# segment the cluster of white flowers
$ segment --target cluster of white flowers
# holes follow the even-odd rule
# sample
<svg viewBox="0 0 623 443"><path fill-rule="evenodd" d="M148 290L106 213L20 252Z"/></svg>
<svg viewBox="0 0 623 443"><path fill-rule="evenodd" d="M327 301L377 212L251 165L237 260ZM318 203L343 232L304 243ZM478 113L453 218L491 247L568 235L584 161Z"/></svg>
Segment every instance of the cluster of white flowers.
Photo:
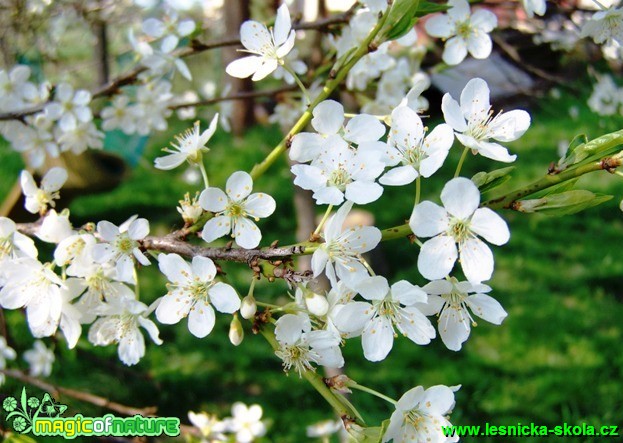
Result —
<svg viewBox="0 0 623 443"><path fill-rule="evenodd" d="M203 442L233 441L237 443L250 443L264 436L267 430L267 425L262 419L263 411L260 405L256 404L248 406L241 402L237 402L232 405L231 412L232 417L227 417L220 421L217 416L203 412L197 413L189 411L188 416L190 421L199 431Z"/></svg>
<svg viewBox="0 0 623 443"><path fill-rule="evenodd" d="M75 90L69 83L61 83L54 88L52 96L50 96L50 86L44 83L37 85L29 81L31 70L28 66L17 65L10 72L0 71L0 112L18 113L43 106L43 110L28 115L22 120L14 120L0 124L0 132L11 144L14 150L24 153L30 165L36 169L42 166L46 156L57 157L63 152L70 151L78 155L88 149L101 149L103 145L103 133L97 130L90 107L91 95L87 90Z"/></svg>

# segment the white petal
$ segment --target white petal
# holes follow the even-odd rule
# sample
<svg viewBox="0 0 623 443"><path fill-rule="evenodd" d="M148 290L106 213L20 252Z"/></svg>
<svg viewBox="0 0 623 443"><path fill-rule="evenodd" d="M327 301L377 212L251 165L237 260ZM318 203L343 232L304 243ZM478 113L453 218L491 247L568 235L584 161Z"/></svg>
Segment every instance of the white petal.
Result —
<svg viewBox="0 0 623 443"><path fill-rule="evenodd" d="M496 117L491 123L489 127L489 135L496 140L504 142L513 141L519 138L526 132L530 125L531 121L530 115L526 111L520 110L514 110L502 114Z"/></svg>
<svg viewBox="0 0 623 443"><path fill-rule="evenodd" d="M260 56L250 55L234 61L228 64L226 71L230 76L238 78L246 78L252 75L260 68L263 63L263 57Z"/></svg>
<svg viewBox="0 0 623 443"><path fill-rule="evenodd" d="M448 229L449 225L449 220L447 212L445 209L429 201L424 201L415 206L409 221L410 228L415 235L421 237L432 237Z"/></svg>
<svg viewBox="0 0 623 443"><path fill-rule="evenodd" d="M284 2L278 9L274 27L274 36L275 44L278 46L282 45L286 40L291 30L291 20L289 11L287 6Z"/></svg>
<svg viewBox="0 0 623 443"><path fill-rule="evenodd" d="M23 192L25 196L35 196L39 189L36 184L32 175L27 170L22 170L20 177L20 181Z"/></svg>
<svg viewBox="0 0 623 443"><path fill-rule="evenodd" d="M229 199L225 193L220 189L211 187L204 190L201 194L199 200L199 204L204 210L216 213L221 212L225 210Z"/></svg>
<svg viewBox="0 0 623 443"><path fill-rule="evenodd" d="M422 276L430 280L445 278L451 271L458 256L458 252L453 238L445 235L440 235L425 242L422 247L418 259L418 269Z"/></svg>
<svg viewBox="0 0 623 443"><path fill-rule="evenodd" d="M420 345L427 345L436 335L435 330L428 318L426 318L416 307L408 307L399 310L399 315L397 325L398 329L413 342Z"/></svg>
<svg viewBox="0 0 623 443"><path fill-rule="evenodd" d="M488 295L479 293L469 296L466 301L475 315L493 324L500 325L507 316L507 312L503 309L502 305L496 300Z"/></svg>
<svg viewBox="0 0 623 443"><path fill-rule="evenodd" d="M231 314L238 310L240 307L241 302L236 292L232 286L218 281L209 291L210 301L219 312Z"/></svg>
<svg viewBox="0 0 623 443"><path fill-rule="evenodd" d="M290 160L291 159L298 162L306 162L314 160L320 155L321 148L325 139L320 135L313 133L298 133L292 140L292 144L289 151Z"/></svg>
<svg viewBox="0 0 623 443"><path fill-rule="evenodd" d="M465 42L462 38L457 36L451 38L446 42L442 56L443 61L447 64L451 66L457 65L462 62L465 58L467 54L467 46Z"/></svg>
<svg viewBox="0 0 623 443"><path fill-rule="evenodd" d="M66 181L68 177L67 171L63 168L59 167L54 167L47 172L43 178L41 184L41 188L49 192L58 191L63 185Z"/></svg>
<svg viewBox="0 0 623 443"><path fill-rule="evenodd" d="M159 332L158 328L154 322L144 317L140 316L136 318L139 324L139 325L143 327L147 332L151 339L155 344L160 345L163 343L159 336Z"/></svg>
<svg viewBox="0 0 623 443"><path fill-rule="evenodd" d="M385 133L385 127L376 117L366 114L362 114L356 116L349 121L345 128L344 138L352 142L359 144L368 141L378 141Z"/></svg>
<svg viewBox="0 0 623 443"><path fill-rule="evenodd" d="M369 323L367 327L364 330L362 337L362 344L365 358L370 361L381 361L387 356L393 347L394 333L390 320L384 317L377 317Z"/></svg>
<svg viewBox="0 0 623 443"><path fill-rule="evenodd" d="M486 9L479 9L473 13L470 19L470 24L474 27L478 28L477 34L488 33L492 31L497 25L497 19L496 15L492 12Z"/></svg>
<svg viewBox="0 0 623 443"><path fill-rule="evenodd" d="M286 40L282 45L277 48L276 54L279 59L282 59L287 56L294 47L296 35L294 31L291 31ZM291 66L294 70L294 65L293 67L291 63Z"/></svg>
<svg viewBox="0 0 623 443"><path fill-rule="evenodd" d="M339 314L334 320L336 326L340 332L356 336L361 334L366 325L371 319L375 312L375 311L371 304L363 302L352 302L345 305L340 309Z"/></svg>
<svg viewBox="0 0 623 443"><path fill-rule="evenodd" d="M149 260L144 254L138 247L137 247L132 250L133 255L140 264L144 266L148 266L151 264Z"/></svg>
<svg viewBox="0 0 623 443"><path fill-rule="evenodd" d="M291 168L291 172L295 175L294 184L303 189L315 191L325 186L328 179L324 175L321 169L315 166L295 164Z"/></svg>
<svg viewBox="0 0 623 443"><path fill-rule="evenodd" d="M401 166L394 168L390 170L386 173L379 179L379 183L384 185L395 186L401 186L412 183L419 175L417 171L411 166L407 165L408 166Z"/></svg>
<svg viewBox="0 0 623 443"><path fill-rule="evenodd" d="M454 23L451 21L449 16L445 14L443 14L432 17L425 22L425 29L428 34L433 37L443 38L447 38L454 34Z"/></svg>
<svg viewBox="0 0 623 443"><path fill-rule="evenodd" d="M375 276L366 279L359 282L355 288L362 296L364 298L368 300L382 300L386 297L389 292L390 288L388 282L384 277L380 276Z"/></svg>
<svg viewBox="0 0 623 443"><path fill-rule="evenodd" d="M478 32L476 33L472 33L467 40L467 49L472 56L477 59L486 59L491 54L492 48L492 44L491 37L485 33Z"/></svg>
<svg viewBox="0 0 623 443"><path fill-rule="evenodd" d="M321 134L329 135L330 134L337 134L342 127L344 119L344 109L341 104L333 100L325 100L316 106L313 112L314 117L311 122L312 126Z"/></svg>
<svg viewBox="0 0 623 443"><path fill-rule="evenodd" d="M151 37L158 38L162 36L165 32L166 28L162 21L155 18L147 18L142 24L142 28L145 33Z"/></svg>
<svg viewBox="0 0 623 443"><path fill-rule="evenodd" d="M149 234L149 223L146 219L142 218L138 218L130 224L128 230L128 234L131 239L136 240L142 239Z"/></svg>
<svg viewBox="0 0 623 443"><path fill-rule="evenodd" d="M453 390L447 386L437 385L429 388L425 391L420 403L423 409L433 415L442 416L447 415L450 410L454 407L455 403Z"/></svg>
<svg viewBox="0 0 623 443"><path fill-rule="evenodd" d="M231 221L230 217L224 216L218 216L209 220L205 225L202 232L202 236L203 240L209 243L230 233L231 231Z"/></svg>
<svg viewBox="0 0 623 443"><path fill-rule="evenodd" d="M262 24L256 21L248 20L241 25L240 32L241 43L249 50L257 53L261 53L264 46L273 46L272 40L268 29Z"/></svg>
<svg viewBox="0 0 623 443"><path fill-rule="evenodd" d="M479 283L490 279L493 272L494 264L493 256L489 247L479 239L475 238L466 241L462 246L460 252L460 260L463 271L467 279L471 283Z"/></svg>
<svg viewBox="0 0 623 443"><path fill-rule="evenodd" d="M405 280L401 280L393 284L391 287L392 298L397 301L406 306L410 306L416 303L427 303L427 294L423 290L416 286Z"/></svg>
<svg viewBox="0 0 623 443"><path fill-rule="evenodd" d="M256 71L252 77L252 81L259 81L263 79L269 75L277 69L278 63L276 59L264 59L263 62Z"/></svg>
<svg viewBox="0 0 623 443"><path fill-rule="evenodd" d="M192 273L197 277L203 282L208 282L213 280L216 275L217 271L213 261L209 258L200 256L195 256L192 260Z"/></svg>
<svg viewBox="0 0 623 443"><path fill-rule="evenodd" d="M446 210L452 215L461 220L465 220L473 214L480 204L480 193L476 185L469 179L462 177L458 177L449 181L444 187L441 193L441 199Z"/></svg>
<svg viewBox="0 0 623 443"><path fill-rule="evenodd" d="M312 254L311 266L315 277L319 276L325 268L326 264L329 259L329 255L325 249L320 247Z"/></svg>
<svg viewBox="0 0 623 443"><path fill-rule="evenodd" d="M475 212L471 220L470 227L471 231L479 235L491 243L498 245L502 245L508 242L510 238L510 233L506 222L495 212L488 208L478 208Z"/></svg>
<svg viewBox="0 0 623 443"><path fill-rule="evenodd" d="M183 284L189 280L192 273L190 266L182 257L177 254L160 254L158 257L159 269L167 278L170 282L178 284Z"/></svg>
<svg viewBox="0 0 623 443"><path fill-rule="evenodd" d="M204 301L197 301L191 310L188 319L188 327L190 332L198 338L202 338L208 335L213 329L215 322L215 315L213 307Z"/></svg>
<svg viewBox="0 0 623 443"><path fill-rule="evenodd" d="M161 300L155 312L157 320L161 323L166 324L175 324L188 315L192 306L193 300L185 292L179 291L175 291L169 295L165 295Z"/></svg>
<svg viewBox="0 0 623 443"><path fill-rule="evenodd" d="M187 155L183 153L175 153L160 157L159 157L154 160L154 164L155 168L162 170L171 170L179 166L184 163L187 159Z"/></svg>
<svg viewBox="0 0 623 443"><path fill-rule="evenodd" d="M262 237L260 230L251 220L243 217L238 217L235 223L234 234L235 242L240 246L246 249L252 249L258 246Z"/></svg>
<svg viewBox="0 0 623 443"><path fill-rule="evenodd" d="M516 155L511 155L506 148L497 143L489 142L476 142L476 148L481 155L488 158L498 161L509 163L515 161L517 157ZM457 134L457 138L461 135Z"/></svg>
<svg viewBox="0 0 623 443"><path fill-rule="evenodd" d="M453 286L451 282L447 280L435 280L428 283L422 288L426 293L435 295L448 294L452 292Z"/></svg>
<svg viewBox="0 0 623 443"><path fill-rule="evenodd" d="M229 197L233 200L237 202L241 201L249 195L252 190L253 186L253 181L250 175L243 171L235 171L228 179L226 185L226 192Z"/></svg>
<svg viewBox="0 0 623 443"><path fill-rule="evenodd" d="M287 345L291 345L297 342L301 338L303 331L308 331L312 328L309 322L309 318L303 315L286 314L279 318L276 323L275 330L275 338L282 344Z"/></svg>
<svg viewBox="0 0 623 443"><path fill-rule="evenodd" d="M97 225L97 230L102 239L108 241L113 241L119 234L119 228L113 224L109 222L104 220L105 221L100 221Z"/></svg>
<svg viewBox="0 0 623 443"><path fill-rule="evenodd" d="M474 118L480 121L484 121L490 108L489 96L490 94L489 88L486 82L482 79L478 78L474 78L467 83L462 92L460 97L462 114L468 118Z"/></svg>
<svg viewBox="0 0 623 443"><path fill-rule="evenodd" d="M455 130L461 132L467 130L467 124L464 117L458 102L452 98L450 94L446 93L443 97L441 106L445 121Z"/></svg>
<svg viewBox="0 0 623 443"><path fill-rule="evenodd" d="M273 197L267 194L261 193L254 193L247 198L244 204L244 210L252 217L256 219L259 218L265 218L273 214L276 208L276 203Z"/></svg>
<svg viewBox="0 0 623 443"><path fill-rule="evenodd" d="M345 193L346 199L347 199L357 204L367 204L377 200L380 198L383 192L383 187L377 183L373 182L357 180L347 185Z"/></svg>
<svg viewBox="0 0 623 443"><path fill-rule="evenodd" d="M341 205L344 200L344 195L341 191L334 187L326 187L318 189L314 192L313 197L316 201L317 204L330 204L336 206Z"/></svg>
<svg viewBox="0 0 623 443"><path fill-rule="evenodd" d="M462 345L468 338L471 330L470 321L466 314L462 308L456 308L449 306L444 309L439 318L438 323L439 332L443 342L447 348L454 351L458 351L461 349Z"/></svg>

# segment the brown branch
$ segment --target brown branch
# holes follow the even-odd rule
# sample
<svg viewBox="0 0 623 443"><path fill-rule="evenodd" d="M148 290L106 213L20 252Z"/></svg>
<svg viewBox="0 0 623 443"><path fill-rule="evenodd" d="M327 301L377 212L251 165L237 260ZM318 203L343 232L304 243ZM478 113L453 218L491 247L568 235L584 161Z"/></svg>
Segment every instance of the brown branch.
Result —
<svg viewBox="0 0 623 443"><path fill-rule="evenodd" d="M289 85L283 87L269 90L251 91L245 91L228 96L196 101L192 102L182 103L170 106L169 109L174 110L191 107L207 106L210 105L225 101L242 100L250 98L267 97L277 95L281 93L293 91L297 89L296 85Z"/></svg>
<svg viewBox="0 0 623 443"><path fill-rule="evenodd" d="M0 371L10 377L20 381L37 387L51 393L56 399L59 394L89 403L128 416L138 415L147 416L153 416L158 409L153 406L142 408L127 406L97 395L86 392L51 384L35 377L30 376L18 370L10 369L4 369Z"/></svg>
<svg viewBox="0 0 623 443"><path fill-rule="evenodd" d="M92 98L97 98L116 94L122 86L135 83L141 73L148 69L143 66L137 66L133 70L121 75L93 91L92 92ZM214 40L205 43L197 40L191 41L191 46L178 50L176 56L183 58L209 50L223 47L241 45L239 37L227 37ZM349 10L331 17L311 22L306 22L295 24L292 29L299 30L325 30L334 25L347 23L350 18L353 14L358 4L356 3ZM24 121L25 117L39 112L44 109L45 104L21 111L5 113L0 113L0 121L13 120L17 120Z"/></svg>

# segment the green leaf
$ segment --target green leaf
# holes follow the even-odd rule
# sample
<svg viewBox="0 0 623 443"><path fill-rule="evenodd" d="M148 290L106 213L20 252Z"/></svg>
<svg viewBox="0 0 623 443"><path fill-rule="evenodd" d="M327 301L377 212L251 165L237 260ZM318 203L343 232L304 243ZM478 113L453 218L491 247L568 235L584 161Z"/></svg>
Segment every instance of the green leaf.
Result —
<svg viewBox="0 0 623 443"><path fill-rule="evenodd" d="M588 143L588 139L586 135L587 134L579 134L571 141L568 147L567 154L567 155L571 153L577 148L581 145Z"/></svg>
<svg viewBox="0 0 623 443"><path fill-rule="evenodd" d="M5 437L4 443L36 443L36 440L28 436L20 434L8 433Z"/></svg>
<svg viewBox="0 0 623 443"><path fill-rule="evenodd" d="M576 184L579 178L575 178L555 185L530 195L531 199L536 199L544 197L550 195L561 193L572 190Z"/></svg>
<svg viewBox="0 0 623 443"><path fill-rule="evenodd" d="M419 5L419 0L397 0L392 4L385 27L384 36L386 40L394 40L399 38L406 34L411 29L412 29L417 19L416 15Z"/></svg>
<svg viewBox="0 0 623 443"><path fill-rule="evenodd" d="M552 216L561 216L570 215L598 205L611 199L611 195L596 194L587 190L572 190L564 192L546 196L542 198L519 201L517 209L522 212L537 212Z"/></svg>
<svg viewBox="0 0 623 443"><path fill-rule="evenodd" d="M573 165L578 165L585 162L595 161L619 151L620 144L623 144L623 130L606 134L590 141L586 141L586 137L582 135L576 136L570 145L569 150L565 156L558 164L558 169L563 170Z"/></svg>
<svg viewBox="0 0 623 443"><path fill-rule="evenodd" d="M440 12L444 12L449 9L449 5L446 3L440 4L427 1L420 1L418 9L416 15L418 17L422 17L426 15L435 13Z"/></svg>
<svg viewBox="0 0 623 443"><path fill-rule="evenodd" d="M511 179L510 173L516 168L513 166L511 166L488 172L480 172L474 175L471 179L477 186L482 194L483 193L492 189L499 186L507 181Z"/></svg>

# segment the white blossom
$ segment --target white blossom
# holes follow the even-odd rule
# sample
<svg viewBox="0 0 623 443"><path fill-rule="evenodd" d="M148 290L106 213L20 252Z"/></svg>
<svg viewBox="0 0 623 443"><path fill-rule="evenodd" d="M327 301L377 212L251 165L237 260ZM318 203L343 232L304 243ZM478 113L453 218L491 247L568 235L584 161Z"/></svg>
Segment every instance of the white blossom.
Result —
<svg viewBox="0 0 623 443"><path fill-rule="evenodd" d="M13 259L21 257L29 257L35 259L38 255L38 251L32 239L17 231L17 228L15 224L11 219L4 217L0 217L0 264L6 259Z"/></svg>
<svg viewBox="0 0 623 443"><path fill-rule="evenodd" d="M467 281L460 282L454 278L447 280L436 280L429 283L422 288L428 295L427 304L417 306L427 315L438 315L438 328L442 340L448 349L456 351L460 350L463 344L468 338L471 330L471 326L476 324L469 311L470 310L479 317L491 323L498 325L506 318L507 314L499 302L485 294L492 290L489 286L482 284L473 284Z"/></svg>
<svg viewBox="0 0 623 443"><path fill-rule="evenodd" d="M406 106L400 106L391 113L392 122L390 139L384 159L386 164L392 168L379 179L380 183L386 185L399 186L411 183L419 176L428 178L442 166L454 141L454 134L452 128L446 124L437 125L425 138L425 131L421 120L415 111Z"/></svg>
<svg viewBox="0 0 623 443"><path fill-rule="evenodd" d="M129 366L136 364L145 354L145 341L139 327L145 328L153 342L158 345L162 344L156 324L145 317L149 311L145 304L131 297L119 297L109 301L101 311L102 317L94 322L89 331L88 338L91 343L97 346L106 346L113 343L118 344L118 356L123 363Z"/></svg>
<svg viewBox="0 0 623 443"><path fill-rule="evenodd" d="M197 337L202 338L208 335L213 329L215 322L215 315L214 308L220 312L231 314L240 309L240 300L234 288L227 284L214 281L217 270L211 259L199 256L193 257L191 265L176 254L160 254L158 258L160 271L166 276L169 281L167 285L169 291L161 300L156 310L156 317L162 324L176 324L183 318L188 316L188 327L191 333Z"/></svg>
<svg viewBox="0 0 623 443"><path fill-rule="evenodd" d="M216 441L226 441L227 439L224 433L227 429L226 421L220 421L217 416L202 412L196 413L192 411L188 411L188 417L193 426L197 428L201 434L202 442L207 442L212 443Z"/></svg>
<svg viewBox="0 0 623 443"><path fill-rule="evenodd" d="M87 123L94 119L89 105L91 100L91 93L85 90L78 90L74 92L73 87L67 83L62 83L57 86L55 94L55 100L45 106L45 110L46 116L52 120L59 120L59 127L65 132L70 128L75 127L80 123Z"/></svg>
<svg viewBox="0 0 623 443"><path fill-rule="evenodd" d="M447 92L442 98L442 109L445 120L455 131L457 139L465 146L486 157L495 160L505 162L511 162L516 159L516 155L510 155L507 149L497 143L488 140L492 139L503 142L515 141L524 134L530 125L530 115L524 110L515 110L494 115L489 102L489 96L490 92L486 82L479 78L474 78L467 83L461 94L460 105Z"/></svg>
<svg viewBox="0 0 623 443"><path fill-rule="evenodd" d="M23 192L26 198L25 203L25 207L29 212L34 214L38 213L42 213L46 211L48 206L55 207L55 200L60 198L59 191L67 179L67 171L59 167L53 167L44 176L41 182L41 189L37 186L30 172L23 170L20 177L20 181Z"/></svg>
<svg viewBox="0 0 623 443"><path fill-rule="evenodd" d="M253 180L247 172L237 171L230 176L226 183L226 193L220 189L211 187L204 190L200 196L199 203L204 210L214 212L215 216L206 223L202 233L202 238L207 242L211 242L230 233L238 245L248 250L258 246L262 237L261 232L251 218L257 221L261 218L265 218L271 215L276 209L276 202L271 196L264 193L251 193L253 186Z"/></svg>
<svg viewBox="0 0 623 443"><path fill-rule="evenodd" d="M332 288L336 286L338 277L348 283L367 276L368 272L363 264L361 255L375 248L381 240L381 232L377 227L361 226L354 227L344 230L343 225L352 207L352 202L346 202L325 224L323 236L325 242L319 245L312 255L311 267L316 278L324 271L331 282Z"/></svg>
<svg viewBox="0 0 623 443"><path fill-rule="evenodd" d="M177 47L179 41L176 36L170 35L162 39L159 50L153 50L142 58L141 63L151 71L151 75L159 77L164 75L171 71L176 70L187 80L192 80L192 75L186 63L178 56L174 52Z"/></svg>
<svg viewBox="0 0 623 443"><path fill-rule="evenodd" d="M362 335L362 342L365 358L371 361L380 361L386 358L393 346L395 332L394 327L402 334L417 344L424 345L429 343L431 339L435 337L435 331L430 322L415 305L419 303L425 303L427 297L424 291L404 280L395 283L390 287L386 279L380 276L375 276L361 281L354 288L367 300L371 302L350 302L341 308L335 320L335 325L341 332L355 336Z"/></svg>
<svg viewBox="0 0 623 443"><path fill-rule="evenodd" d="M345 364L340 349L340 337L328 331L320 330L312 330L311 322L307 314L285 314L277 320L275 328L275 335L280 347L275 353L283 362L284 370L289 371L292 367L301 375L303 371L315 370L312 363L331 368L340 368Z"/></svg>
<svg viewBox="0 0 623 443"><path fill-rule="evenodd" d="M258 22L250 20L244 22L241 26L240 32L241 40L246 52L253 54L231 62L226 68L226 72L233 77L244 78L252 76L252 81L259 81L276 70L278 66L284 64L284 59L294 46L295 38L295 32L291 28L291 17L287 6L284 2L278 9L274 28L270 32L266 26Z"/></svg>
<svg viewBox="0 0 623 443"><path fill-rule="evenodd" d="M434 37L447 39L442 56L443 61L449 65L456 65L463 61L468 52L476 59L485 59L490 55L492 48L492 42L489 34L497 25L497 18L492 12L485 9L480 9L472 14L467 0L448 0L450 8L447 13L435 16L426 21L425 28L428 34Z"/></svg>
<svg viewBox="0 0 623 443"><path fill-rule="evenodd" d="M591 37L596 44L602 44L612 40L623 46L623 8L610 7L596 12L593 15L583 26L581 32L581 37Z"/></svg>
<svg viewBox="0 0 623 443"><path fill-rule="evenodd" d="M542 16L546 13L546 0L522 0L522 3L528 17L531 18L535 15Z"/></svg>
<svg viewBox="0 0 623 443"><path fill-rule="evenodd" d="M610 75L602 75L599 78L597 83L593 86L593 90L587 102L590 109L599 115L604 116L609 116L619 113L622 105L623 105L623 89L618 87Z"/></svg>
<svg viewBox="0 0 623 443"><path fill-rule="evenodd" d="M442 428L452 426L446 418L455 405L453 389L442 385L437 385L424 390L423 386L418 386L406 392L399 400L396 405L396 410L391 416L389 425L383 437L383 443L393 440L394 443L412 443L416 442L439 443L451 443L459 441L459 436L445 437Z"/></svg>
<svg viewBox="0 0 623 443"><path fill-rule="evenodd" d="M35 377L40 376L46 377L50 375L55 358L53 351L49 350L41 340L37 340L34 344L33 348L23 353L24 360L29 364L29 371L30 375Z"/></svg>
<svg viewBox="0 0 623 443"><path fill-rule="evenodd" d="M250 443L256 439L265 435L267 430L266 425L262 420L263 411L260 405L255 404L248 406L241 402L235 402L232 406L231 412L233 416L224 420L228 431L235 434L235 441L238 443Z"/></svg>
<svg viewBox="0 0 623 443"><path fill-rule="evenodd" d="M100 131L98 131L96 126L92 121L86 122L72 121L63 128L57 127L55 133L56 139L60 147L61 151L70 151L77 155L82 153L88 149L102 149L104 134Z"/></svg>
<svg viewBox="0 0 623 443"><path fill-rule="evenodd" d="M173 36L178 40L191 34L196 30L196 23L191 19L179 20L178 14L173 11L165 16L163 20L155 18L147 18L142 24L142 30L149 36L157 39L166 36L167 38ZM178 42L176 41L176 47Z"/></svg>
<svg viewBox="0 0 623 443"><path fill-rule="evenodd" d="M199 121L196 122L192 128L179 135L176 136L177 144L171 143L173 149L164 148L163 151L170 153L163 157L159 157L155 159L155 167L159 169L166 170L174 169L187 161L192 164L199 164L202 160L202 153L210 151L206 145L216 130L218 119L218 114L216 114L209 125L208 129L200 133Z"/></svg>
<svg viewBox="0 0 623 443"><path fill-rule="evenodd" d="M104 242L97 244L93 247L93 257L97 263L105 263L107 262L115 264L117 272L117 277L122 281L134 283L135 279L133 274L134 268L133 256L140 264L146 266L150 264L149 260L140 249L138 241L146 237L149 233L149 223L146 219L140 218L135 215L130 218L118 227L107 221L100 221L97 225L97 230L99 235Z"/></svg>
<svg viewBox="0 0 623 443"><path fill-rule="evenodd" d="M415 206L408 225L417 237L434 237L423 243L418 259L418 269L425 278L432 280L443 278L449 274L458 258L465 275L470 282L475 284L490 279L493 272L494 262L491 250L478 236L482 236L489 242L499 246L508 242L510 235L506 222L497 214L489 208L479 208L480 200L480 192L474 183L467 178L459 177L451 180L445 185L441 193L442 207L429 201L425 201Z"/></svg>
<svg viewBox="0 0 623 443"><path fill-rule="evenodd" d="M46 242L58 244L59 243L66 238L74 234L71 223L69 220L69 214L66 210L59 214L53 209L47 213L35 235L40 239Z"/></svg>
<svg viewBox="0 0 623 443"><path fill-rule="evenodd" d="M103 121L102 124L102 129L105 131L109 131L119 129L128 135L136 132L137 128L137 123L142 116L140 108L135 105L130 104L130 98L126 95L121 94L114 97L110 105L102 109L101 116Z"/></svg>

